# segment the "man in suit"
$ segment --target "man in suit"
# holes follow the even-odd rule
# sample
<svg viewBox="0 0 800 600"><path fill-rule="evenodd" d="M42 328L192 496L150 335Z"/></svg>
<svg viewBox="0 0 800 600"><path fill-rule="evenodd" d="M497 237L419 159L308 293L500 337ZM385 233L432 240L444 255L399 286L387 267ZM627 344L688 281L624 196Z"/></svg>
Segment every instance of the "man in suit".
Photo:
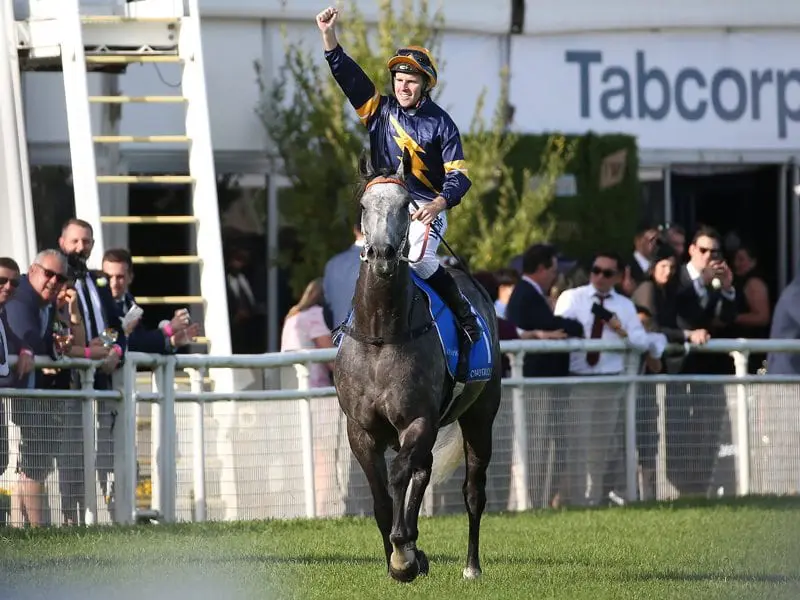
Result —
<svg viewBox="0 0 800 600"><path fill-rule="evenodd" d="M325 316L329 328L333 330L345 321L351 309L353 297L360 267L360 256L364 243L360 222L356 222L353 226L354 242L349 248L329 259L325 266L323 280L323 284Z"/></svg>
<svg viewBox="0 0 800 600"><path fill-rule="evenodd" d="M364 245L364 241L359 217L353 225L354 243L348 248L329 259L325 265L323 278L324 316L328 327L333 330L344 322L350 312L361 262L360 255ZM359 501L359 490L363 490L367 485L366 478L351 453L345 453L345 459L349 463L342 468L349 473L345 503L345 514L365 514L370 510L368 506ZM340 423L345 422L340 417Z"/></svg>
<svg viewBox="0 0 800 600"><path fill-rule="evenodd" d="M192 341L200 332L200 325L196 323L192 324L187 309L177 309L171 321L164 321L162 327L155 329L147 329L140 323L140 319L130 324L126 332L128 336L128 350L139 352L157 354L171 354ZM111 293L120 314L126 315L135 303L135 299L128 289L134 278L132 258L128 250L120 248L106 250L102 260L102 272L108 280Z"/></svg>
<svg viewBox="0 0 800 600"><path fill-rule="evenodd" d="M59 404L47 399L20 398L12 401L11 412L12 420L20 429L19 454L16 467L18 479L12 498L12 505L26 515L31 526L36 527L46 523L43 510L44 482L52 467L53 459L58 450L60 434L63 426L59 421ZM67 263L63 255L55 250L44 250L38 254L29 268L27 277L21 277L17 291L5 305L6 323L14 338L36 355L55 357L52 325L56 314L55 303L59 292L67 280ZM38 371L29 373L14 381L13 387L44 389L60 388L59 376Z"/></svg>
<svg viewBox="0 0 800 600"><path fill-rule="evenodd" d="M23 379L33 368L33 352L22 340L17 337L8 325L4 307L21 283L20 270L18 264L11 257L0 257L0 388L17 387L19 381ZM5 399L0 396L0 473L4 472L8 466L9 457L8 428L6 417ZM9 356L13 354L17 354L19 358L15 369L10 369Z"/></svg>
<svg viewBox="0 0 800 600"><path fill-rule="evenodd" d="M533 244L522 256L522 278L514 288L506 308L506 318L518 328L520 336L524 339L544 338L583 337L583 328L578 321L555 316L548 299L550 291L558 273L555 247L544 244ZM568 358L566 353L543 354L526 354L523 370L524 377L554 377L567 375L568 370ZM533 332L544 332L545 335L533 335Z"/></svg>
<svg viewBox="0 0 800 600"><path fill-rule="evenodd" d="M94 387L98 390L112 389L112 373L118 367L127 347L127 337L122 328L121 313L111 294L107 277L90 271L86 265L94 246L93 229L89 223L80 219L69 219L64 225L58 241L61 251L67 256L75 282L85 329L87 344L84 355L88 358L105 360L105 365L95 373ZM103 494L110 507L113 494L110 477L113 472L113 430L117 413L115 402L100 400L97 407L97 472ZM80 401L73 401L69 415L72 421L67 426L75 444L82 438L82 426ZM117 336L113 344L108 338L109 334Z"/></svg>
<svg viewBox="0 0 800 600"><path fill-rule="evenodd" d="M534 244L522 254L522 276L513 291L506 307L505 317L517 327L519 335L524 339L557 339L567 337L584 337L584 328L577 320L555 316L548 299L551 288L558 274L556 251L554 247L546 244ZM547 465L546 460L552 443L556 460L553 469L555 488L563 470L564 449L563 421L565 404L561 390L537 386L532 393L532 401L527 404L527 425L529 456L529 490L532 506L540 509L550 500L545 497ZM523 376L528 377L555 377L568 375L569 355L565 353L536 354L526 354L523 365Z"/></svg>
<svg viewBox="0 0 800 600"><path fill-rule="evenodd" d="M248 268L250 263L250 253L245 247L236 243L224 247L226 266L226 284L232 352L236 354L257 354L265 351L266 322L264 312L257 302L247 275Z"/></svg>
<svg viewBox="0 0 800 600"><path fill-rule="evenodd" d="M640 226L634 237L634 252L628 263L620 285L620 291L630 298L638 285L647 279L647 275L656 250L659 237L659 233L656 227L647 224Z"/></svg>
<svg viewBox="0 0 800 600"><path fill-rule="evenodd" d="M770 339L784 339L795 340L800 339L800 270L797 275L783 291L780 296L775 308L770 334ZM767 359L767 373L782 375L800 375L800 354L793 353L770 352Z"/></svg>
<svg viewBox="0 0 800 600"><path fill-rule="evenodd" d="M722 436L728 438L730 425L726 412L727 405L724 387L716 384L693 384L689 386L671 387L667 397L667 469L670 480L682 494L701 495L709 493ZM712 336L734 320L737 311L732 272L723 259L720 236L713 228L701 227L695 234L689 246L689 261L679 271L676 301L677 325L683 331L707 330ZM690 375L725 374L731 372L731 359L724 354L690 353L684 360L681 373Z"/></svg>

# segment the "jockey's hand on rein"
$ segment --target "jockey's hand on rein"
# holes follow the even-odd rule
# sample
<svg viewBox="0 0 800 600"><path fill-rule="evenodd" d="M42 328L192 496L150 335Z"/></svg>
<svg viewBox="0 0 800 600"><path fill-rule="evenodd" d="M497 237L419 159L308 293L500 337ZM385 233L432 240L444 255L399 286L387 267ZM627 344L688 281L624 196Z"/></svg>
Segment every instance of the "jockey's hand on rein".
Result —
<svg viewBox="0 0 800 600"><path fill-rule="evenodd" d="M412 220L419 220L424 225L429 225L434 222L434 221L439 214L447 208L446 200L440 196L431 201L426 203L418 208L412 215Z"/></svg>

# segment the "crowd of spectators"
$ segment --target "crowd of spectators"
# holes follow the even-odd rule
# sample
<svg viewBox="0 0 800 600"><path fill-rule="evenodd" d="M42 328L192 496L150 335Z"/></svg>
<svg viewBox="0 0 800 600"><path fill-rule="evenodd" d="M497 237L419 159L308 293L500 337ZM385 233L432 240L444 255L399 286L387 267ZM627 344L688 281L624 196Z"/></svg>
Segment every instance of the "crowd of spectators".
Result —
<svg viewBox="0 0 800 600"><path fill-rule="evenodd" d="M49 357L56 361L63 356L98 360L94 381L95 390L110 390L128 351L169 354L191 342L201 332L198 324L192 323L187 309L178 309L172 319L149 331L141 322L143 312L128 289L134 277L132 256L125 248L110 249L104 253L101 270L90 270L87 265L95 243L91 224L81 219L69 219L51 248L42 249L24 271L13 257L0 257L0 387L45 390L81 389L80 371L61 367L33 370L33 356ZM83 454L83 426L81 400L9 397L0 399L0 474L11 473L11 525L36 527L50 523L50 512L44 481L57 469L62 524L81 524L85 518L86 493L95 493L96 481L84 482ZM113 519L114 514L113 463L114 455L113 432L117 412L113 401L97 402L96 443L96 478ZM15 464L10 464L9 421L20 429ZM10 368L8 356L19 355L15 369Z"/></svg>

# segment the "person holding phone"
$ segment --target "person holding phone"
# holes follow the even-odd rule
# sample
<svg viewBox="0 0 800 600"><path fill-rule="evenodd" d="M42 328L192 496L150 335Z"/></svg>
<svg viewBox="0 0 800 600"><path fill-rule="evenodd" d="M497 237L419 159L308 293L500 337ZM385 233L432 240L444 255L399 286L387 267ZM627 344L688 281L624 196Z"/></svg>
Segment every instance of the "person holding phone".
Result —
<svg viewBox="0 0 800 600"><path fill-rule="evenodd" d="M627 385L590 382L592 377L620 375L625 371L625 355L618 352L575 351L570 354L569 373L585 378L588 382L571 387L566 415L566 463L570 469L566 478L567 504L579 506L599 506L603 496L604 479L616 475L609 472L609 458L619 452L619 443L616 436L618 424L623 415L622 409ZM587 338L597 340L624 340L633 348L641 352L650 351L650 338L642 325L633 302L615 289L622 279L625 266L620 256L613 252L600 252L594 258L590 272L590 284L564 291L558 298L554 312L556 316L579 321Z"/></svg>
<svg viewBox="0 0 800 600"><path fill-rule="evenodd" d="M666 401L667 420L666 443L667 476L682 495L707 495L710 491L723 430L730 427L726 414L726 400L723 385L707 383L694 384L674 386L669 391ZM737 313L736 292L733 286L733 275L723 256L720 235L712 227L700 227L689 245L689 261L679 270L676 300L677 324L685 332L704 330L712 337L726 325L733 322ZM710 375L731 373L733 361L724 353L690 353L685 357L680 373L690 375Z"/></svg>

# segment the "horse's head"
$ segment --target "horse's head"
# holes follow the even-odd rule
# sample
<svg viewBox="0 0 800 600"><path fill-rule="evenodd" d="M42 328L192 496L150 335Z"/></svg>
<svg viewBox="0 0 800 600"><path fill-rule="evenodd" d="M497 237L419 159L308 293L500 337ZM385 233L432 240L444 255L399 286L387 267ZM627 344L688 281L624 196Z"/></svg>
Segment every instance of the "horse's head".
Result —
<svg viewBox="0 0 800 600"><path fill-rule="evenodd" d="M369 263L380 277L389 277L395 272L401 260L407 260L407 242L410 219L409 207L410 197L405 184L405 175L411 171L411 159L408 151L404 150L402 160L396 172L392 173L388 172L376 173L372 168L369 158L362 158L359 167L362 177L366 182L360 201L362 211L361 224L365 243L362 253L362 260Z"/></svg>

